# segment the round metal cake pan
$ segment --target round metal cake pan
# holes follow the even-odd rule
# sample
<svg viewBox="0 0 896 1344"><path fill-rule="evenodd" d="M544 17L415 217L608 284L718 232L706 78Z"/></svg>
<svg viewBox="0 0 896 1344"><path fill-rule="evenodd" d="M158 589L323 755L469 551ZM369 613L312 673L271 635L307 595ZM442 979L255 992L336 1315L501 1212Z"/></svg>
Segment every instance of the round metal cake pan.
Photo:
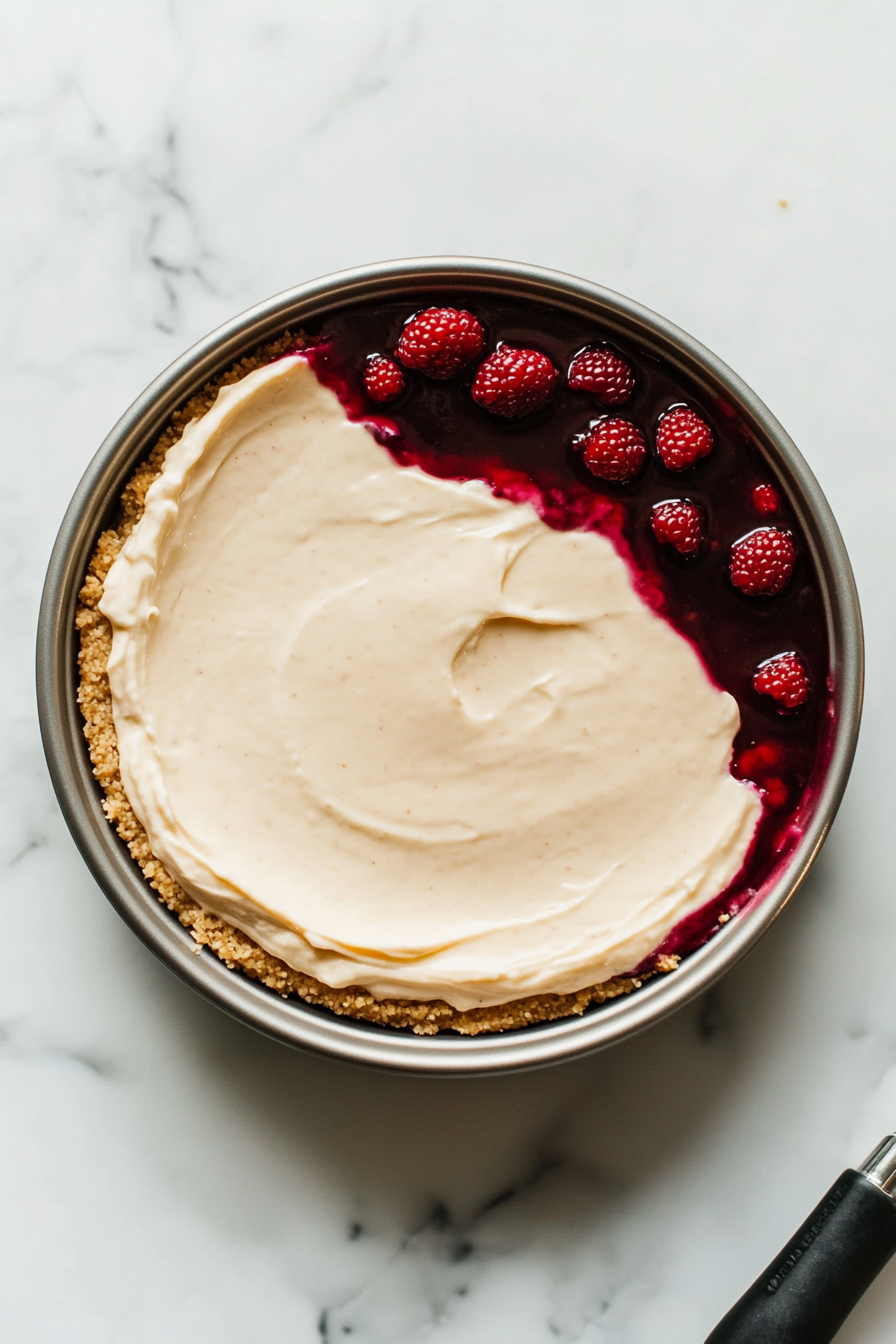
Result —
<svg viewBox="0 0 896 1344"><path fill-rule="evenodd" d="M862 713L863 651L860 610L849 560L837 525L816 480L792 441L762 402L722 361L680 329L637 303L585 280L517 263L450 256L386 262L328 276L284 292L238 316L196 344L160 375L128 410L99 449L79 485L63 521L50 562L41 605L37 652L37 688L42 737L56 794L75 841L104 893L139 937L188 984L236 1018L284 1043L351 1061L411 1072L447 1075L487 1074L543 1066L607 1047L659 1021L705 991L756 944L796 893L826 837L847 782ZM667 360L714 397L722 397L739 413L785 484L815 560L825 604L836 715L830 762L804 831L774 887L671 973L647 982L639 991L573 1017L501 1034L469 1038L450 1033L427 1037L338 1017L327 1010L283 998L228 968L206 948L198 956L191 936L161 904L101 811L101 792L91 770L77 699L77 645L74 621L77 597L96 539L113 516L123 486L176 410L209 380L287 328L298 329L331 310L359 301L454 293L511 294L572 310Z"/></svg>

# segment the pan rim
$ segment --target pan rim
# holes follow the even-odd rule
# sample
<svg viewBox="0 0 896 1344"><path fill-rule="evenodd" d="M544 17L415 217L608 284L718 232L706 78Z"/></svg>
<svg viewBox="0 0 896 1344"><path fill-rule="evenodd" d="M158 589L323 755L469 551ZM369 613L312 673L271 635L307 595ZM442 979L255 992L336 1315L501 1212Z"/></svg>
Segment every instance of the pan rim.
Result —
<svg viewBox="0 0 896 1344"><path fill-rule="evenodd" d="M292 1046L363 1064L410 1072L446 1075L486 1074L541 1067L607 1047L650 1026L706 991L756 945L793 898L822 846L845 790L858 736L863 688L863 641L859 603L849 559L839 530L817 480L783 427L746 384L702 344L643 305L587 280L517 262L467 257L425 257L377 263L323 277L280 293L228 321L195 344L161 373L122 416L89 464L64 517L49 564L41 603L37 645L37 694L41 732L54 789L74 840L106 896L145 944L194 989L246 1024ZM583 312L649 347L725 397L749 423L786 482L816 562L825 602L836 706L836 724L830 760L805 830L771 891L690 956L674 974L650 981L634 994L594 1008L581 1016L480 1037L422 1036L345 1018L297 1000L286 1000L227 967L208 949L197 955L190 935L158 900L101 810L99 788L92 774L77 703L75 604L93 545L130 472L153 443L176 408L217 373L280 332L333 308L378 297L466 289L482 292L513 293Z"/></svg>

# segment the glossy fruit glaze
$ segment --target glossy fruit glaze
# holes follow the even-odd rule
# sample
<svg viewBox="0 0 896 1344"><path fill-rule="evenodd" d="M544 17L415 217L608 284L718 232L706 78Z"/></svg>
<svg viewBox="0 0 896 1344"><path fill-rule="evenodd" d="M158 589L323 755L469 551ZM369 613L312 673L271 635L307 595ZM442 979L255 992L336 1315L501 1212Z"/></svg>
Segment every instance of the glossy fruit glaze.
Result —
<svg viewBox="0 0 896 1344"><path fill-rule="evenodd" d="M703 943L734 914L759 899L803 832L802 820L821 781L832 741L833 717L827 636L821 593L813 562L783 483L759 451L750 430L726 404L691 385L675 368L586 318L552 306L470 293L423 294L417 299L356 306L331 313L308 331L308 357L319 379L337 393L351 418L364 421L397 461L446 479L483 479L498 496L532 503L546 523L558 529L591 527L610 537L625 560L642 597L696 647L712 681L735 697L742 715L731 766L734 776L751 780L763 791L763 814L744 867L726 891L680 923L637 971L645 974L659 954L685 954ZM434 303L470 310L486 329L485 358L502 342L547 354L560 374L548 407L521 419L506 421L476 405L470 393L479 358L452 379L436 379L405 367L405 390L387 406L378 405L365 393L364 376L369 355L394 355L405 322L415 313ZM635 388L629 400L611 411L636 423L649 446L646 464L634 481L619 485L593 477L572 444L607 408L594 393L570 390L566 375L573 357L584 348L606 341L634 370ZM784 593L772 598L743 596L729 581L731 543L759 526L790 530L797 550L796 568ZM656 428L663 411L682 403L698 413L713 430L713 451L683 472L668 471L656 453ZM783 651L800 655L812 685L808 703L794 713L781 713L773 700L752 687L756 667ZM650 523L654 505L669 499L688 499L701 508L707 538L697 555L685 556L658 542ZM770 515L766 505L777 497L780 507Z"/></svg>

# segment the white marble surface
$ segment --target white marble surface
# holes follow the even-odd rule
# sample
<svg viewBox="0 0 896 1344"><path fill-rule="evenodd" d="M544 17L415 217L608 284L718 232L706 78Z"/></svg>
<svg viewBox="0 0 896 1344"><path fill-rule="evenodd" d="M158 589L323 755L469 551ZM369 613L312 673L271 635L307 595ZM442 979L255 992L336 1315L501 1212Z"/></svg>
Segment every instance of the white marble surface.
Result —
<svg viewBox="0 0 896 1344"><path fill-rule="evenodd" d="M893 240L896 233L892 59L896 10L884 1L562 0L329 0L146 0L19 3L0 6L0 128L2 312L3 804L0 1011L0 1338L25 1344L238 1344L259 1339L372 1343L699 1342L840 1170L896 1123L894 661ZM33 706L31 654L39 586L56 527L81 470L110 425L155 373L208 328L258 299L305 278L372 259L442 251L522 258L591 277L647 302L716 349L757 389L793 433L827 490L854 558L867 624L869 682L864 732L846 804L817 869L790 913L714 998L616 1051L542 1074L471 1082L402 1080L301 1057L256 1037L196 998L141 948L101 897L70 842L46 779ZM896 1265L881 1278L841 1336L851 1344L891 1342L896 1326Z"/></svg>

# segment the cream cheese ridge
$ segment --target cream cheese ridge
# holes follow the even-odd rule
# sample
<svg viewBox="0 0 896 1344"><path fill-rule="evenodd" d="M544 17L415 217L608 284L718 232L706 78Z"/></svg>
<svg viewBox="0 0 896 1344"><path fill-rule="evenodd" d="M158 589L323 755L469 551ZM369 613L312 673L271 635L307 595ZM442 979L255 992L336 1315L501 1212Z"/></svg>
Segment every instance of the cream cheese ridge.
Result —
<svg viewBox="0 0 896 1344"><path fill-rule="evenodd" d="M378 998L443 999L460 1011L543 993L570 993L634 969L681 919L722 892L744 863L761 812L758 792L728 772L740 712L733 697L712 685L694 648L644 603L612 541L594 531L554 531L527 505L496 498L484 483L445 481L397 464L363 425L352 421L302 357L290 355L221 390L211 411L187 427L147 494L145 511L106 578L100 609L114 628L108 670L124 788L157 856L200 905L245 931L270 953L333 988L360 984Z"/></svg>

